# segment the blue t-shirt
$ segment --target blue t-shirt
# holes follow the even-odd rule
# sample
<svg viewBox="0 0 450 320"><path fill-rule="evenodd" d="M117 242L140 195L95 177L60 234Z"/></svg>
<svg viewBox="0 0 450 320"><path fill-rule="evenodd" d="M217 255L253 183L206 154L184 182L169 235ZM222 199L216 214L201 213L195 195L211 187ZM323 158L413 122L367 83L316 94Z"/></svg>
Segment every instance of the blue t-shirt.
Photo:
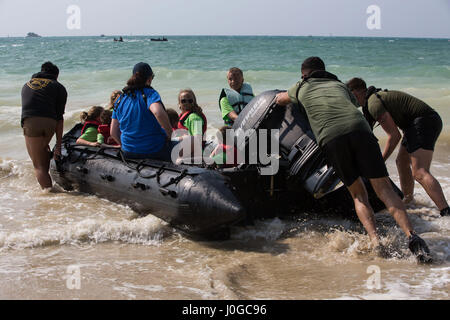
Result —
<svg viewBox="0 0 450 320"><path fill-rule="evenodd" d="M112 119L118 120L121 133L121 138L122 148L124 151L142 154L147 154L157 152L165 145L167 136L163 128L162 128L153 114L149 109L150 105L157 102L161 102L161 98L158 92L153 89L147 88L143 88L144 92L147 98L147 103L145 102L142 94L142 90L136 90L134 98L132 93L123 94L119 103L112 115Z"/></svg>

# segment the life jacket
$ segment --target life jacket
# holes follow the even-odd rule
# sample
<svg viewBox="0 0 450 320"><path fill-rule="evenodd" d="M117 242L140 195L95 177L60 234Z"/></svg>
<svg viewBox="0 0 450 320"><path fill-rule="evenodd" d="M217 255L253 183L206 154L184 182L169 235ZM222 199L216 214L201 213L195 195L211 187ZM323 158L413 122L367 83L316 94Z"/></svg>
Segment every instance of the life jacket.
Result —
<svg viewBox="0 0 450 320"><path fill-rule="evenodd" d="M188 128L184 126L184 121L194 112L190 111L185 111L179 118L178 125L177 129L183 129L188 130ZM204 114L200 114L200 115L203 121L202 130L202 134L204 135L207 129L207 120Z"/></svg>
<svg viewBox="0 0 450 320"><path fill-rule="evenodd" d="M251 86L247 83L243 83L240 92L234 90L229 88L222 89L219 99L219 107L221 110L220 101L223 97L227 97L228 100L234 111L238 114L242 111L247 104L253 99L254 95ZM231 125L234 123L230 120L226 121L225 120L225 124Z"/></svg>
<svg viewBox="0 0 450 320"><path fill-rule="evenodd" d="M230 145L220 144L219 147L219 149L221 149L223 154L225 154L225 164L224 162L221 166L224 168L229 168L237 166L237 148L234 147ZM232 149L233 151L233 158L234 158L232 163L226 163L229 161L226 159L227 153L227 151Z"/></svg>
<svg viewBox="0 0 450 320"><path fill-rule="evenodd" d="M98 126L98 133L102 134L104 138L104 143L107 144L108 139L110 136L110 125L106 124L103 124ZM116 143L112 144L115 145L116 145Z"/></svg>
<svg viewBox="0 0 450 320"><path fill-rule="evenodd" d="M375 86L370 86L367 90L365 104L362 108L364 116L369 124L372 130L373 130L374 126L377 121L373 118L368 109L368 100L372 94L376 94L375 95L381 102L384 108L387 110L385 103L381 97L378 93L378 92L383 90L382 89L378 88L373 87ZM389 90L386 89L382 91L388 92L387 91Z"/></svg>
<svg viewBox="0 0 450 320"><path fill-rule="evenodd" d="M92 120L94 121L85 121L84 125L81 131L81 136L85 131L86 129L90 127L95 127L98 131L98 127L101 125L98 121Z"/></svg>

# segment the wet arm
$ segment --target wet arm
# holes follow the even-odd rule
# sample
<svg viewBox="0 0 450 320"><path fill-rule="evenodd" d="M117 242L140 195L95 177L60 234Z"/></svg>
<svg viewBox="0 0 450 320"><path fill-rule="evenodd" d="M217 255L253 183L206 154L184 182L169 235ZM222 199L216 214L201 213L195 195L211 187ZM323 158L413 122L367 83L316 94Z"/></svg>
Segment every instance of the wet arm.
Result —
<svg viewBox="0 0 450 320"><path fill-rule="evenodd" d="M110 132L110 136L115 140L117 144L121 145L121 135L119 123L117 119L112 119L111 124Z"/></svg>
<svg viewBox="0 0 450 320"><path fill-rule="evenodd" d="M100 143L96 142L98 141L92 142L91 142L81 138L78 138L76 142L77 145L84 145L96 147L100 146Z"/></svg>
<svg viewBox="0 0 450 320"><path fill-rule="evenodd" d="M220 105L222 113L222 119L225 120L227 118L232 121L234 122L238 117L238 115L234 110L232 106L230 105L229 100L225 97L223 97L220 101Z"/></svg>
<svg viewBox="0 0 450 320"><path fill-rule="evenodd" d="M276 97L276 102L278 105L285 106L292 102L288 94L288 92L280 92L282 93L278 93Z"/></svg>
<svg viewBox="0 0 450 320"><path fill-rule="evenodd" d="M54 156L55 161L61 154L61 148L63 132L64 120L62 119L63 120L58 120L57 123L55 131L56 141Z"/></svg>
<svg viewBox="0 0 450 320"><path fill-rule="evenodd" d="M377 120L380 124L383 129L387 134L388 138L382 155L384 160L386 161L395 149L401 138L401 134L398 128L389 112L384 112Z"/></svg>
<svg viewBox="0 0 450 320"><path fill-rule="evenodd" d="M230 120L234 122L238 117L238 114L234 111L232 111L227 114L227 115Z"/></svg>
<svg viewBox="0 0 450 320"><path fill-rule="evenodd" d="M157 102L151 104L149 110L153 113L156 118L158 122L165 131L167 135L167 139L171 139L172 131L173 131L166 111L164 109L161 103Z"/></svg>

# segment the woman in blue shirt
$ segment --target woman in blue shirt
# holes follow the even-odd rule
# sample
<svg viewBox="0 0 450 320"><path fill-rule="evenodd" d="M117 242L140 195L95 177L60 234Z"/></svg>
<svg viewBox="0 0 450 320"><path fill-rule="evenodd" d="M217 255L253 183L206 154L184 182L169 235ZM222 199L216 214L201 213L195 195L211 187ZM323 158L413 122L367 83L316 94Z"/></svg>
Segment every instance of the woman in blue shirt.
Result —
<svg viewBox="0 0 450 320"><path fill-rule="evenodd" d="M158 92L151 87L151 85L154 75L150 66L146 63L140 62L134 66L132 77L128 80L127 85L123 90L123 94L116 100L115 109L112 116L111 129L111 135L116 141L120 141L122 149L126 158L135 159L143 159L148 158L169 161L171 160L171 152L173 145L170 141L172 130L167 113L164 107Z"/></svg>

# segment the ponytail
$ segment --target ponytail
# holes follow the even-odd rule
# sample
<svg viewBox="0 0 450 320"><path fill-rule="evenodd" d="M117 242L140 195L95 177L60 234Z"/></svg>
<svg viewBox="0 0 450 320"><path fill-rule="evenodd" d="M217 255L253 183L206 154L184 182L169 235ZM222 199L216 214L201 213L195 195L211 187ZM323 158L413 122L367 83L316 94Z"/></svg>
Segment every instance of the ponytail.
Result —
<svg viewBox="0 0 450 320"><path fill-rule="evenodd" d="M80 115L80 119L83 123L87 121L94 121L100 116L104 109L103 107L99 106L94 106L90 108L88 112L83 111Z"/></svg>
<svg viewBox="0 0 450 320"><path fill-rule="evenodd" d="M83 123L87 120L88 116L88 113L84 111L80 114L80 119Z"/></svg>

